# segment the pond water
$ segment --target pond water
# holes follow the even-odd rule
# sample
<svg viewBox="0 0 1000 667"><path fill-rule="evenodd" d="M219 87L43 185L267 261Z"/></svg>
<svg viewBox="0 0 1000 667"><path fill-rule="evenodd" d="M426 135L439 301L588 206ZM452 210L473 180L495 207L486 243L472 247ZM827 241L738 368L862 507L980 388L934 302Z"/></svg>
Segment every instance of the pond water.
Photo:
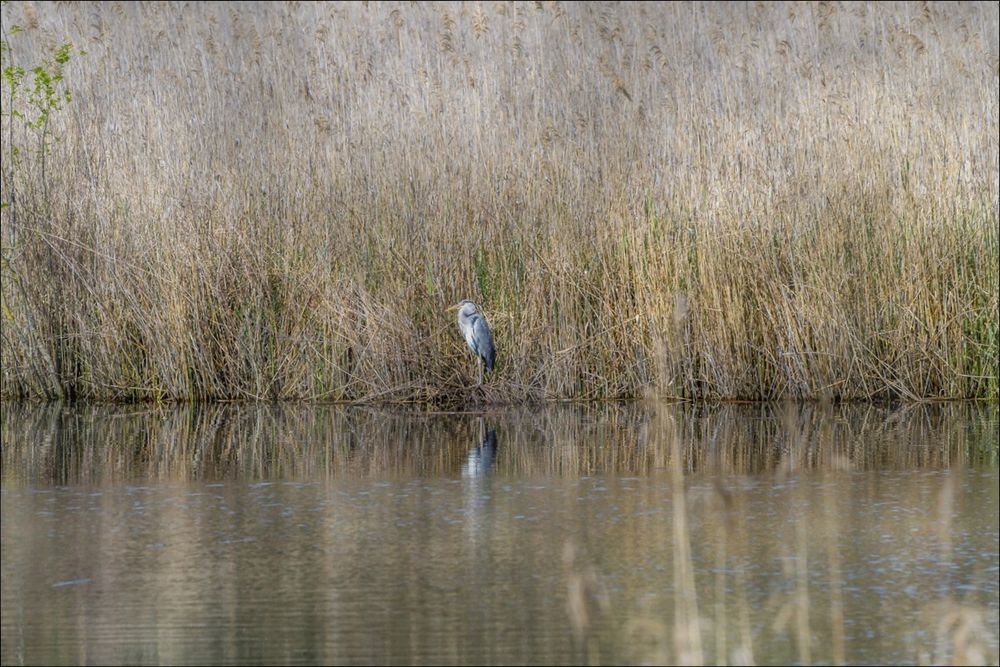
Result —
<svg viewBox="0 0 1000 667"><path fill-rule="evenodd" d="M579 406L447 414L321 406L102 407L3 403L2 438L2 664L311 664L315 663L474 664L715 663L719 664L997 662L1000 591L997 404L949 404L898 406L701 406L658 404Z"/></svg>

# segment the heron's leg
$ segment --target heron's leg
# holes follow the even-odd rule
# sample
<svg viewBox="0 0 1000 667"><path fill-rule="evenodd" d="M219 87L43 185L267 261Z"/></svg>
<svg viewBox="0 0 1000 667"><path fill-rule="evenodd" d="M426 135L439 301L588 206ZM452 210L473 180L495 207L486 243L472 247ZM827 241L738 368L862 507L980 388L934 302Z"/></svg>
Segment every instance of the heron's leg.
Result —
<svg viewBox="0 0 1000 667"><path fill-rule="evenodd" d="M481 358L477 356L477 362L479 374L479 379L478 386L481 386L483 381L483 363Z"/></svg>

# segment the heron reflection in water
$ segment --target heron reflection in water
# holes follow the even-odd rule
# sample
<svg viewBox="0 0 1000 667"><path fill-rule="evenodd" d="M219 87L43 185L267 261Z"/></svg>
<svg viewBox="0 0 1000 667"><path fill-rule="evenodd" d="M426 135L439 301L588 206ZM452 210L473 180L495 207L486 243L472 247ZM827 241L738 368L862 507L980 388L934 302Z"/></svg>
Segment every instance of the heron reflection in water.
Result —
<svg viewBox="0 0 1000 667"><path fill-rule="evenodd" d="M477 359L479 375L479 386L483 381L483 365L485 364L487 370L492 373L496 356L492 333L484 315L477 305L466 298L448 310L458 309L457 317L460 330L468 346Z"/></svg>
<svg viewBox="0 0 1000 667"><path fill-rule="evenodd" d="M496 459L497 445L497 436L494 428L486 428L482 417L480 420L479 445L470 449L466 460L462 468L463 477L476 478L485 477L491 474L493 465Z"/></svg>

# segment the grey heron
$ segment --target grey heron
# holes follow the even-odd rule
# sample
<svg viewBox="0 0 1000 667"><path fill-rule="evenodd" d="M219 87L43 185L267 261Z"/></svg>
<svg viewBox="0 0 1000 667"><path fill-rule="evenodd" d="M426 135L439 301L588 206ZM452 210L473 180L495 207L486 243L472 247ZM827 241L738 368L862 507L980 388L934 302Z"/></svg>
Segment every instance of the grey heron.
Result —
<svg viewBox="0 0 1000 667"><path fill-rule="evenodd" d="M475 303L466 298L450 309L458 309L457 321L461 332L470 349L477 358L479 373L479 384L482 384L484 363L488 371L492 372L495 364L495 351L492 334L484 315Z"/></svg>

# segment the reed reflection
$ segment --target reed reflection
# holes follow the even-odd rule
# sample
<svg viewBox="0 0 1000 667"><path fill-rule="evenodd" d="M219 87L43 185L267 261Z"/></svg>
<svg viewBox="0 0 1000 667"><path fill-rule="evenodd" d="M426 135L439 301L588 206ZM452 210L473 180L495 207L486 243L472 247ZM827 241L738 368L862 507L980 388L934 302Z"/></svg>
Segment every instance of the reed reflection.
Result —
<svg viewBox="0 0 1000 667"><path fill-rule="evenodd" d="M0 663L140 663L591 664L995 663L997 652L997 407L957 404L897 408L866 406L594 406L481 415L404 413L365 409L222 406L145 409L5 406L0 432L3 438L3 638Z"/></svg>
<svg viewBox="0 0 1000 667"><path fill-rule="evenodd" d="M997 405L966 403L903 406L725 405L715 407L659 404L601 405L498 412L471 428L468 415L420 413L334 406L261 405L218 405L155 407L40 405L4 403L1 427L4 482L32 484L102 483L129 480L399 478L502 475L507 476L575 476L605 473L644 475L676 465L686 473L789 474L808 469L852 470L901 469L996 465ZM497 446L499 432L505 444Z"/></svg>

